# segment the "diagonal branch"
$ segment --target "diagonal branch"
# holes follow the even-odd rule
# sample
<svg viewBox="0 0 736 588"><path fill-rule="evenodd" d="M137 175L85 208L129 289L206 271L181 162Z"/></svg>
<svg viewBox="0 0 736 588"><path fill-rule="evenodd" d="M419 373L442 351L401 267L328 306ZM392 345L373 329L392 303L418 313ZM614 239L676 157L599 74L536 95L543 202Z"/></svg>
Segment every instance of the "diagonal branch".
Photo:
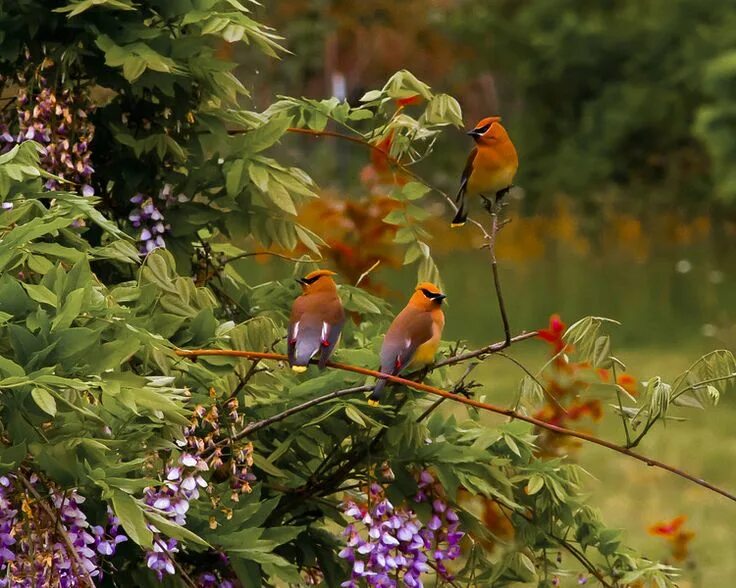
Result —
<svg viewBox="0 0 736 588"><path fill-rule="evenodd" d="M663 469L717 493L735 502L735 495L704 480L675 467L587 433L558 426L513 410L471 399L430 385L370 369L337 362L326 362L328 367L383 379L479 409L517 419L557 434L577 438L627 456L653 467ZM214 349L204 349L202 350L175 350L178 356L193 358L204 356L224 356L283 361L288 359L286 355L277 353Z"/></svg>

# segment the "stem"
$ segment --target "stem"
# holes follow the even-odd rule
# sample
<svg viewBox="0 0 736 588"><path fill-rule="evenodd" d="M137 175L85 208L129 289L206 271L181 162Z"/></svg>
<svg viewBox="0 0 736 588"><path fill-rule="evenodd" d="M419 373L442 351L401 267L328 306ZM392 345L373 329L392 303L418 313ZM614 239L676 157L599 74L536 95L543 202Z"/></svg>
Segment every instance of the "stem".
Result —
<svg viewBox="0 0 736 588"><path fill-rule="evenodd" d="M612 374L614 387L616 391L617 399L620 413L625 433L626 441L626 447L631 447L631 442L627 419L625 414L623 410L623 407L620 390L618 388L616 367L616 363L614 360L612 363Z"/></svg>
<svg viewBox="0 0 736 588"><path fill-rule="evenodd" d="M299 263L316 263L321 260L315 260L310 257L304 258L297 258L284 255L279 253L268 251L258 251L256 252L248 252L236 255L225 260L224 261L223 266L229 263L242 259L254 256L263 255L276 257L288 261Z"/></svg>
<svg viewBox="0 0 736 588"><path fill-rule="evenodd" d="M537 336L537 331L532 331L528 332L524 332L511 338L508 346L505 341L494 343L478 349L454 355L448 358L435 363L428 368L430 372L439 368L458 363L477 357L482 358L485 356L500 352L511 344L533 338Z"/></svg>
<svg viewBox="0 0 736 588"><path fill-rule="evenodd" d="M468 365L463 374L457 381L453 388L453 392L457 393L457 391L464 383L464 381L471 372L478 364L473 362L472 364ZM444 402L445 398L439 398L418 417L416 421L418 423L426 418L437 408Z"/></svg>
<svg viewBox="0 0 736 588"><path fill-rule="evenodd" d="M562 411L565 415L569 414L556 397L549 392L542 384L538 378L519 361L503 352L498 352L498 355L512 362L529 376L540 388L551 402L556 405L558 409ZM516 408L518 408L519 401L517 401ZM520 394L519 399L520 401Z"/></svg>
<svg viewBox="0 0 736 588"><path fill-rule="evenodd" d="M401 377L358 366L329 361L326 365L328 367L383 379L486 411L517 419L558 434L572 437L601 446L649 465L668 471L736 502L736 495L707 482L671 465L634 452L629 449L586 433L558 426L513 410L478 401L419 382L412 381ZM288 359L286 355L277 353L220 349L180 350L174 351L179 356L193 358L204 356L224 356L283 361ZM266 420L271 423L273 418L279 420L304 409L334 397L335 393L313 400ZM358 387L366 391L373 386ZM359 388L353 388L350 393L357 393ZM347 391L340 391L345 395Z"/></svg>
<svg viewBox="0 0 736 588"><path fill-rule="evenodd" d="M504 347L508 347L511 343L510 327L501 288L495 252L496 237L500 228L498 222L497 204L494 202L491 214L492 220L491 231L488 240L488 248L491 260L492 271L496 295L504 329Z"/></svg>
<svg viewBox="0 0 736 588"><path fill-rule="evenodd" d="M82 563L78 553L75 548L60 518L55 517L52 510L26 477L19 471L15 473L16 475L28 492L32 494L41 508L53 522L55 520L57 530L66 545L69 556L73 559L78 572L85 583L91 588L95 588L94 581L87 570Z"/></svg>
<svg viewBox="0 0 736 588"><path fill-rule="evenodd" d="M373 385L365 385L339 390L310 400L272 416L250 424L230 440L236 441L260 429L282 420L294 414L298 413L311 407L340 397L355 394L372 390ZM277 354L268 354L272 356Z"/></svg>

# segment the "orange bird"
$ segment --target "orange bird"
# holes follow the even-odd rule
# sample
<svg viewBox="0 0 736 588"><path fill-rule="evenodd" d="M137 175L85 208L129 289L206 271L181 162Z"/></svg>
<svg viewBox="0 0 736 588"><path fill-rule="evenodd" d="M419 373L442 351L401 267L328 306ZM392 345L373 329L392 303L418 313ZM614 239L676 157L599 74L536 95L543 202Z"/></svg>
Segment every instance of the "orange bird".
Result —
<svg viewBox="0 0 736 588"><path fill-rule="evenodd" d="M465 224L468 212L467 195L480 195L490 208L489 196L495 195L497 200L501 198L508 192L518 168L518 158L516 150L504 127L500 123L500 117L487 117L478 122L475 128L467 133L475 140L476 145L469 155L461 180L461 184L456 199L458 210L451 224L452 227L459 227Z"/></svg>
<svg viewBox="0 0 736 588"><path fill-rule="evenodd" d="M381 365L380 372L396 375L407 368L418 369L433 362L440 342L445 320L441 305L446 296L433 283L423 282L418 284L406 307L396 316L385 335L380 354ZM370 404L377 404L386 383L386 379L379 379L369 399Z"/></svg>
<svg viewBox="0 0 736 588"><path fill-rule="evenodd" d="M301 284L303 292L293 303L288 332L288 359L291 367L296 373L305 371L311 359L319 352L319 368L323 370L339 339L345 320L345 313L333 278L334 272L327 270L316 270L297 280Z"/></svg>

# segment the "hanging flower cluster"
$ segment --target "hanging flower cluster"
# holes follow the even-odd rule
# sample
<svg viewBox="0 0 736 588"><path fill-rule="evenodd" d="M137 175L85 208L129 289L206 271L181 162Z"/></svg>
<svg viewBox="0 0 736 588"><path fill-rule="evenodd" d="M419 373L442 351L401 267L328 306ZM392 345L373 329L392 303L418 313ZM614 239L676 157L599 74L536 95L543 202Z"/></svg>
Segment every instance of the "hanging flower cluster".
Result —
<svg viewBox="0 0 736 588"><path fill-rule="evenodd" d="M213 479L219 478L224 471L230 482L232 500L237 501L240 494L251 491L251 483L256 479L250 471L253 461L253 445L249 442L234 446L222 442L232 437L244 426L244 416L239 412L237 399L229 399L221 412L214 400L215 394L211 389L212 404L209 409L200 404L196 406L188 427L184 428L184 440L179 442L183 452L174 466L165 468L165 481L157 488L149 487L144 490L144 502L173 522L183 526L186 522L186 515L192 501L200 498L200 490L209 487L201 472L213 471ZM180 551L178 541L164 536L154 525L149 525L154 534L153 546L146 554L146 564L161 580L165 574L176 574L173 556ZM221 577L221 572L203 574L203 586L216 586L220 588L231 588L232 580ZM212 507L217 506L218 497L212 495ZM213 516L211 525L214 529L217 524ZM224 448L228 448L228 456L224 456ZM228 517L232 514L228 509L224 509ZM227 560L221 568L227 568ZM222 554L218 554L222 558L226 557Z"/></svg>
<svg viewBox="0 0 736 588"><path fill-rule="evenodd" d="M48 59L28 74L19 73L13 83L19 86L13 109L8 110L10 117L0 120L0 154L9 151L13 146L32 139L42 146L41 167L46 171L74 183L64 184L54 179L48 179L44 187L49 190L73 189L87 196L93 195L92 178L94 171L91 162L92 155L90 144L94 136L94 126L88 118L94 107L86 88L82 86L73 88L61 87L50 81L54 64Z"/></svg>
<svg viewBox="0 0 736 588"><path fill-rule="evenodd" d="M447 581L452 578L444 563L456 559L460 554L459 543L464 534L458 530L458 517L441 496L434 478L428 471L421 471L419 478L419 490L413 501L417 503L431 503L431 514L429 521L421 522L411 507L395 507L385 495L383 486L373 483L369 489L369 504L359 504L351 500L345 504L344 513L355 521L348 525L343 534L346 538L347 546L338 554L352 564L351 577L340 585L346 588L357 588L362 580L371 586L390 587L406 586L419 588L423 587L422 574L434 572Z"/></svg>
<svg viewBox="0 0 736 588"><path fill-rule="evenodd" d="M208 408L201 404L196 406L189 426L185 430L185 437L188 450L205 457L207 463L214 472L216 481L228 479L232 490L231 499L237 503L239 494L251 492L251 485L255 478L251 471L253 463L253 446L251 442L234 443L230 441L245 427L245 415L239 411L239 403L235 397L226 402L222 411L215 402ZM214 398L215 393L213 389L210 394Z"/></svg>
<svg viewBox="0 0 736 588"><path fill-rule="evenodd" d="M133 227L140 230L138 237L140 254L145 255L157 248L166 248L164 236L170 232L170 225L166 224L163 211L176 202L183 202L188 199L184 194L174 195L172 185L166 183L156 196L152 197L140 192L134 195L129 201L135 205L128 217Z"/></svg>
<svg viewBox="0 0 736 588"><path fill-rule="evenodd" d="M64 492L53 490L48 494L48 506L55 516L49 517L44 509L38 507L36 497L29 495L13 474L0 476L0 588L12 587L25 588L73 588L87 585L80 564L92 579L102 578L101 556L113 556L119 543L128 539L120 530L119 521L109 512L106 526L91 526L80 506L86 499L75 490ZM30 482L40 495L44 493L36 476L30 476ZM70 553L67 538L71 543L75 553Z"/></svg>
<svg viewBox="0 0 736 588"><path fill-rule="evenodd" d="M177 465L166 469L164 483L157 488L149 487L144 490L144 502L164 516L179 525L185 525L186 517L191 501L199 498L199 488L206 488L208 484L200 474L209 469L205 461L188 453L184 453L179 457ZM146 554L146 565L156 573L159 579L163 578L164 574L175 574L175 568L172 556L178 552L178 543L176 539L164 537L154 525L148 524L153 534L153 546Z"/></svg>

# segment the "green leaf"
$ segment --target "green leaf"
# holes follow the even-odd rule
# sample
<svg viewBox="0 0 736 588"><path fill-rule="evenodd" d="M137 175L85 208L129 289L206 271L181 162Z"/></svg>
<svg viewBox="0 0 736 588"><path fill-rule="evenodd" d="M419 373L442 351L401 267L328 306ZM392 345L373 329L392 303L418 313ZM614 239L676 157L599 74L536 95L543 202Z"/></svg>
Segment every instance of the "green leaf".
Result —
<svg viewBox="0 0 736 588"><path fill-rule="evenodd" d="M292 199L287 190L280 184L275 182L271 182L269 191L265 192L265 196L279 208L289 214L296 216L297 212Z"/></svg>
<svg viewBox="0 0 736 588"><path fill-rule="evenodd" d="M114 490L112 496L112 507L121 524L129 537L137 544L144 548L151 548L153 539L153 535L150 529L147 528L143 511L139 504L129 495L119 490Z"/></svg>
<svg viewBox="0 0 736 588"><path fill-rule="evenodd" d="M226 174L226 191L229 196L233 197L237 195L240 191L242 183L242 178L244 167L244 161L240 159L233 162L230 166Z"/></svg>
<svg viewBox="0 0 736 588"><path fill-rule="evenodd" d="M544 486L544 479L538 475L534 475L530 477L528 484L527 482L526 491L527 495L533 495L540 491Z"/></svg>
<svg viewBox="0 0 736 588"><path fill-rule="evenodd" d="M268 191L269 179L269 174L267 168L261 165L254 163L250 163L248 170L250 179L262 193Z"/></svg>
<svg viewBox="0 0 736 588"><path fill-rule="evenodd" d="M345 408L345 413L348 418L360 426L364 428L366 427L366 423L364 419L364 415L357 409L351 405L347 405Z"/></svg>
<svg viewBox="0 0 736 588"><path fill-rule="evenodd" d="M53 417L56 415L57 409L56 402L53 396L45 389L36 387L32 390L31 395L37 406L46 413Z"/></svg>
<svg viewBox="0 0 736 588"><path fill-rule="evenodd" d="M172 538L190 543L197 544L209 548L213 548L210 544L202 538L185 527L174 523L158 514L148 510L144 512L144 517L160 531L167 536Z"/></svg>
<svg viewBox="0 0 736 588"><path fill-rule="evenodd" d="M41 285L22 283L23 286L31 298L37 302L51 306L55 308L57 305L57 299L56 295L43 285Z"/></svg>

